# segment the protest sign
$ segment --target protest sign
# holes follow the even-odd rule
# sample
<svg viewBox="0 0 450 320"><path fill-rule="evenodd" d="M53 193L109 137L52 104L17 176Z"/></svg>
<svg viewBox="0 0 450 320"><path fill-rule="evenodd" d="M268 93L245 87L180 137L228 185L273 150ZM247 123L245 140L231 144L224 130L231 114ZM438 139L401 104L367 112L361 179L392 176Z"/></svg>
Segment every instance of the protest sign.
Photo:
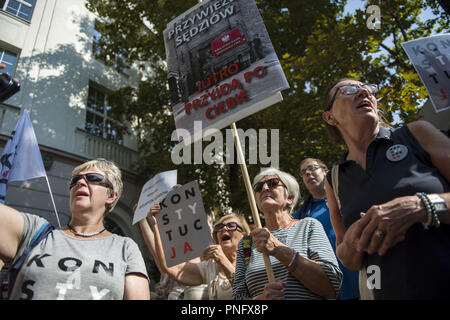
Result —
<svg viewBox="0 0 450 320"><path fill-rule="evenodd" d="M210 228L208 224L198 183L197 181L193 181L169 192L160 204L161 210L156 216L159 231L167 265L169 267L182 263L202 255L205 248L213 243Z"/></svg>
<svg viewBox="0 0 450 320"><path fill-rule="evenodd" d="M403 48L414 66L426 88L436 112L439 112L450 108L450 34L441 34L409 41L402 43Z"/></svg>
<svg viewBox="0 0 450 320"><path fill-rule="evenodd" d="M221 0L219 1L203 1L170 22L164 32L164 38L167 58L168 76L171 103L179 141L183 140L187 144L203 138L202 134L195 134L194 122L201 121L204 132L212 132L208 129L221 129L235 122L282 100L280 91L289 88L289 86L255 2L251 0Z"/></svg>
<svg viewBox="0 0 450 320"><path fill-rule="evenodd" d="M133 224L145 218L153 204L160 202L177 182L177 170L173 170L160 173L156 175L145 183L142 189L139 199L137 207L134 214L133 220Z"/></svg>

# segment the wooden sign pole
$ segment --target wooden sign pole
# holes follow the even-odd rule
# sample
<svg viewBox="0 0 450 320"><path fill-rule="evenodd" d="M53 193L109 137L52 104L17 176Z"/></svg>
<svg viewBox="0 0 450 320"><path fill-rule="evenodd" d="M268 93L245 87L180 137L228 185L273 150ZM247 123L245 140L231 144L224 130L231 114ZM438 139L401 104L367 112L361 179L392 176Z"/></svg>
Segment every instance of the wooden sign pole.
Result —
<svg viewBox="0 0 450 320"><path fill-rule="evenodd" d="M239 138L237 129L234 121L231 125L232 131L237 152L238 161L239 161L244 180L245 186L249 201L252 213L253 219L257 228L262 228L254 195L247 169L245 159ZM268 278L269 282L275 282L275 279L271 265L269 257L265 254L263 254L263 257Z"/></svg>

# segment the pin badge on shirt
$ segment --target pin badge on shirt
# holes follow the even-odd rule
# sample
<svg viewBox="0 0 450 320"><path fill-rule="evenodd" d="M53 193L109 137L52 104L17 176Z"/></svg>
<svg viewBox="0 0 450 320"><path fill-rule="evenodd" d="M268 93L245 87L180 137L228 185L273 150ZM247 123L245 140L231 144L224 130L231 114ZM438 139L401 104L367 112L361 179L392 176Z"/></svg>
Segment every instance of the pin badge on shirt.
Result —
<svg viewBox="0 0 450 320"><path fill-rule="evenodd" d="M398 144L391 146L386 152L386 156L388 160L395 162L397 162L402 160L407 157L408 152L408 148L404 145L400 144Z"/></svg>

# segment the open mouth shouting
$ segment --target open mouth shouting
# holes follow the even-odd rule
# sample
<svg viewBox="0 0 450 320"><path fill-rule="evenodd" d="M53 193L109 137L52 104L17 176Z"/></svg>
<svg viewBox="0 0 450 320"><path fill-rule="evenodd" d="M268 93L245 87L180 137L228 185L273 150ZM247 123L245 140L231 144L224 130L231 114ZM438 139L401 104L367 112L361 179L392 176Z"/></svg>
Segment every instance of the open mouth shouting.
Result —
<svg viewBox="0 0 450 320"><path fill-rule="evenodd" d="M359 103L356 108L356 109L360 109L373 110L372 102L370 100L366 99L365 99Z"/></svg>
<svg viewBox="0 0 450 320"><path fill-rule="evenodd" d="M231 243L232 241L232 239L230 235L228 234L224 234L221 238L221 243L227 243L227 242Z"/></svg>

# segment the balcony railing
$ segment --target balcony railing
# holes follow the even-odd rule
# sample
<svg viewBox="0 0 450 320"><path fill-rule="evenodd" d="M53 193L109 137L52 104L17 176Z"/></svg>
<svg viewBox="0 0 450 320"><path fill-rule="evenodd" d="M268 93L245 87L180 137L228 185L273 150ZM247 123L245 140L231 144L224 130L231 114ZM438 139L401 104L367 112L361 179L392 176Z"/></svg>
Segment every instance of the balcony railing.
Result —
<svg viewBox="0 0 450 320"><path fill-rule="evenodd" d="M82 155L88 158L104 158L114 162L122 169L132 171L130 167L137 159L138 152L128 148L106 140L102 138L89 133L81 129L77 128L75 132L75 138L78 151L82 153Z"/></svg>
<svg viewBox="0 0 450 320"><path fill-rule="evenodd" d="M115 162L121 169L133 172L131 165L137 160L138 152L126 147L104 139L89 133L79 128L75 128L75 142L73 151L68 152L81 157L92 159L97 158L104 158ZM0 133L6 135L10 135L16 124L20 116L21 109L18 107L6 104L0 103ZM47 145L50 147L55 147L51 145Z"/></svg>

